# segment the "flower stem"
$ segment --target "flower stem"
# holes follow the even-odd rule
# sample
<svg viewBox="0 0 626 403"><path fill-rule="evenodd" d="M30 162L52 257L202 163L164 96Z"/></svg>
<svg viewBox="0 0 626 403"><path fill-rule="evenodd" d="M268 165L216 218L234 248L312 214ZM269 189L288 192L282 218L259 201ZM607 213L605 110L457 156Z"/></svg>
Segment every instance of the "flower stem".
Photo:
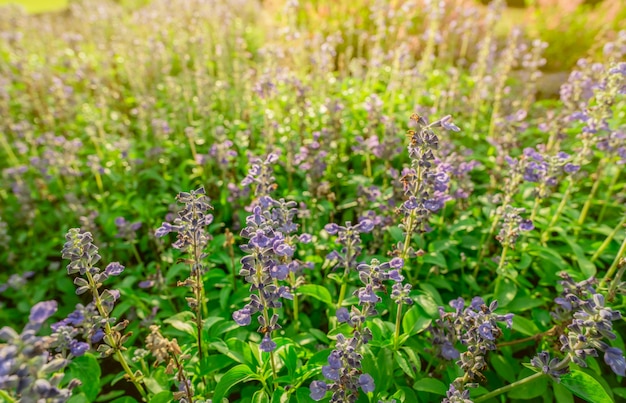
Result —
<svg viewBox="0 0 626 403"><path fill-rule="evenodd" d="M148 400L147 394L141 384L141 381L137 378L127 362L122 352L122 347L119 343L119 339L115 338L113 334L113 330L109 321L109 314L105 309L98 291L98 287L93 277L89 271L86 271L86 276L93 295L94 303L100 315L105 319L104 332L106 336L106 340L110 343L115 352L115 356L123 368L128 378L134 385L142 397L144 401Z"/></svg>
<svg viewBox="0 0 626 403"><path fill-rule="evenodd" d="M541 372L537 372L532 375L510 384L497 389L493 391L474 399L474 403L479 403L485 401L501 394L506 393L520 386L533 381L545 375Z"/></svg>
<svg viewBox="0 0 626 403"><path fill-rule="evenodd" d="M606 284L612 277L620 265L620 261L621 261L626 252L626 237L625 237L617 254L611 266L603 278L599 285L599 288ZM614 279L612 283L617 283Z"/></svg>
<svg viewBox="0 0 626 403"><path fill-rule="evenodd" d="M551 221L542 233L540 237L541 243L544 244L547 242L550 232L558 220L569 200L569 197L573 188L573 182L574 181L570 180L567 187L565 192L562 197L561 201L555 213L552 217Z"/></svg>
<svg viewBox="0 0 626 403"><path fill-rule="evenodd" d="M584 205L577 222L579 228L577 228L575 234L577 235L585 221L592 203L594 199L600 184L602 180L602 176L606 161L603 158L599 163L597 167L596 174L596 179L593 184L590 192Z"/></svg>
<svg viewBox="0 0 626 403"><path fill-rule="evenodd" d="M607 237L600 247L597 250L591 258L591 262L593 263L602 253L608 246L614 238L617 233L626 223L626 215L624 215L624 216L620 222Z"/></svg>

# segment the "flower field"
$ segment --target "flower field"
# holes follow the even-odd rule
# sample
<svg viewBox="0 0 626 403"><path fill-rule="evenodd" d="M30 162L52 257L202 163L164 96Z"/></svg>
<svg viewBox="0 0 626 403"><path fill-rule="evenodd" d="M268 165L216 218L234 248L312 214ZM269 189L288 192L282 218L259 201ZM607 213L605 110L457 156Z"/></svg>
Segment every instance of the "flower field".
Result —
<svg viewBox="0 0 626 403"><path fill-rule="evenodd" d="M61 11L31 15L15 5L0 8L0 402L215 402L283 403L328 402L626 402L625 318L626 302L626 3L616 0L564 10L550 4L514 11L498 0L486 6L470 0L299 0L155 0L151 1L72 1Z"/></svg>

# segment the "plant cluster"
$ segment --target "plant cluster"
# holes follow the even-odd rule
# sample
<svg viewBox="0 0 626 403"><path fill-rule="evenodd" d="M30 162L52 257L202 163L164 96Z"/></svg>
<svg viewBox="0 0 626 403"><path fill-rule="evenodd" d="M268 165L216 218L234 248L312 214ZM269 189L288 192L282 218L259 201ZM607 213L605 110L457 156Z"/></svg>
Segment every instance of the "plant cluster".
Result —
<svg viewBox="0 0 626 403"><path fill-rule="evenodd" d="M610 31L592 38L598 50L577 61L552 99L544 99L543 67L563 63L549 58L559 45L538 40L531 27L502 29L503 1L482 8L465 1L368 1L362 9L347 1L281 2L194 0L177 3L155 0L131 10L110 2L72 2L64 13L32 16L14 7L0 7L0 233L0 401L13 402L314 402L397 402L586 401L603 403L625 399L626 205L626 31Z"/></svg>

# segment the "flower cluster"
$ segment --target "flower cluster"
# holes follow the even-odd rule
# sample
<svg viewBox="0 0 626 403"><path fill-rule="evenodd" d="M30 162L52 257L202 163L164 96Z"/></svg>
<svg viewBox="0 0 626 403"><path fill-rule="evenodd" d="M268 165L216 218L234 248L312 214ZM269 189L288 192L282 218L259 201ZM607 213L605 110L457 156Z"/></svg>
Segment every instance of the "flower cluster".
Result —
<svg viewBox="0 0 626 403"><path fill-rule="evenodd" d="M359 264L357 268L360 279L364 285L352 294L358 297L360 308L352 306L350 311L344 307L337 309L336 315L339 323L345 323L353 328L352 337L346 338L341 332L337 337L336 346L328 358L328 365L322 366L322 372L325 378L332 382L318 381L312 382L310 386L311 396L315 400L321 400L325 395L327 391L333 391L330 402L356 402L359 395L359 388L365 393L374 391L375 385L372 377L361 369L362 356L360 351L372 338L372 333L365 325L366 318L378 315L375 305L382 300L376 293L386 290L384 282L388 280L401 281L398 270L402 265L402 259L395 258L390 262L381 263L377 259L373 259L369 264Z"/></svg>
<svg viewBox="0 0 626 403"><path fill-rule="evenodd" d="M241 326L245 326L251 323L251 316L258 312L262 312L258 319L260 325L258 331L264 335L260 346L262 351L271 352L276 348L276 344L271 340L271 333L281 327L278 323L278 314L273 314L270 318L269 309L282 308L281 298L293 299L290 286L278 285L278 281L289 279L291 287L295 287L299 284L296 275L300 273L303 266L300 261L293 259L297 243L309 243L311 238L307 233L296 236L297 226L293 221L297 214L296 202L281 200L274 200L268 196L262 196L250 215L246 220L247 225L241 232L242 237L250 241L240 248L247 254L241 260L242 267L239 274L250 284L251 301L233 314L233 319Z"/></svg>
<svg viewBox="0 0 626 403"><path fill-rule="evenodd" d="M403 185L403 190L406 200L402 205L400 209L404 216L402 227L406 233L424 233L430 230L428 222L431 215L441 209L448 198L447 193L450 177L435 165L436 157L434 153L439 147L439 139L433 129L441 127L446 130L459 131L460 129L452 123L450 115L429 124L425 118L414 113L410 118L417 126L417 130L409 130L407 134L411 141L408 147L409 155L412 161L410 169L405 169L401 181Z"/></svg>
<svg viewBox="0 0 626 403"><path fill-rule="evenodd" d="M141 228L142 224L141 222L136 222L132 223L127 221L124 217L117 217L115 220L115 224L117 228L118 232L116 235L117 238L119 238L131 241L136 238L136 232Z"/></svg>
<svg viewBox="0 0 626 403"><path fill-rule="evenodd" d="M613 331L613 322L621 319L621 313L606 306L604 296L594 291L592 278L576 284L567 274L562 274L564 280L560 282L564 288L563 295L554 301L560 306L561 315L567 311L572 312L572 322L567 327L567 334L560 335L561 351L565 353L570 360L582 367L588 366L585 361L588 356L597 357L600 350L604 353L604 360L618 376L625 376L626 362L622 351L618 348L609 346L604 340L614 340L616 336Z"/></svg>
<svg viewBox="0 0 626 403"><path fill-rule="evenodd" d="M349 221L343 226L333 223L325 225L324 230L331 235L337 235L336 242L342 246L341 251L333 251L327 255L326 259L334 263L333 268L344 267L347 271L352 268L356 268L357 264L356 260L362 251L360 234L370 232L374 229L374 224L371 220L364 219L356 225L352 225Z"/></svg>
<svg viewBox="0 0 626 403"><path fill-rule="evenodd" d="M534 228L532 221L527 219L522 218L521 214L525 213L525 209L521 208L515 208L510 205L506 205L502 217L501 229L496 238L504 247L514 248L518 237L520 236L521 231L532 231Z"/></svg>
<svg viewBox="0 0 626 403"><path fill-rule="evenodd" d="M145 344L147 350L154 356L156 360L154 364L155 367L164 362L168 363L165 372L169 375L176 373L176 380L180 383L179 392L174 393L174 398L180 402L193 403L193 385L189 381L183 369L181 361L191 358L187 355L183 355L176 339L169 340L162 335L157 325L150 325L150 333L146 338Z"/></svg>
<svg viewBox="0 0 626 403"><path fill-rule="evenodd" d="M563 176L572 175L580 170L580 166L571 162L572 158L569 154L561 151L554 155L546 155L542 147L537 147L538 149L528 147L524 149L524 155L527 159L524 170L523 179L528 182L538 183L538 186L534 189L535 197L539 199L545 199L549 194L550 189L556 187Z"/></svg>
<svg viewBox="0 0 626 403"><path fill-rule="evenodd" d="M430 328L434 345L438 354L446 359L458 359L457 363L464 372L464 376L455 380L455 387L461 390L465 387L475 387L475 382L484 380L482 373L487 367L485 359L488 352L496 349L496 339L502 335L501 329L497 326L497 322L505 322L508 328L512 327L513 314L500 315L495 313L498 307L497 301L493 301L487 306L481 297L474 297L469 306L465 308L465 302L461 297L450 302L450 306L454 308L454 312L446 312L440 307L440 317ZM454 345L459 341L468 349L464 352L459 352Z"/></svg>
<svg viewBox="0 0 626 403"><path fill-rule="evenodd" d="M71 380L65 388L60 386L64 376L63 370L70 361L62 356L53 356L50 352L54 337L36 336L45 321L57 311L57 302L52 300L37 303L31 309L28 322L20 335L13 329L7 326L0 329L0 339L7 342L0 345L0 389L23 402L31 402L42 401L59 403L67 401L71 396L71 390L81 383L76 380Z"/></svg>
<svg viewBox="0 0 626 403"><path fill-rule="evenodd" d="M178 217L175 218L173 224L164 221L154 234L158 237L162 237L171 232L177 233L177 240L172 246L177 249L189 253L196 262L192 270L193 271L202 269L199 262L202 256L202 252L207 245L211 238L206 229L213 221L213 215L208 212L214 208L210 205L210 201L203 186L195 190L188 192L182 192L177 195L176 200L184 205L183 209L178 212Z"/></svg>
<svg viewBox="0 0 626 403"><path fill-rule="evenodd" d="M50 325L53 332L52 336L55 340L52 346L60 353L64 356L69 352L75 356L79 356L83 354L91 348L91 344L99 343L104 338L104 333L101 319L93 302L87 305L77 304L76 309L65 318L58 322ZM86 341L80 341L79 336Z"/></svg>
<svg viewBox="0 0 626 403"><path fill-rule="evenodd" d="M62 251L62 258L71 260L67 267L68 275L80 274L74 278L74 283L77 287L76 294L80 295L91 291L94 304L97 310L96 321L105 332L104 343L97 348L105 357L123 349L122 345L131 334L122 335L121 331L127 326L128 321L123 321L115 324L116 320L110 316L116 302L120 296L120 291L106 289L102 291L99 290L103 282L107 280L109 276L119 276L125 268L117 262L110 263L103 271L96 266L101 257L98 253L98 249L93 243L93 238L90 232L81 233L77 227L69 230L66 236L66 242ZM66 331L66 329L59 329L62 325L56 329ZM75 336L70 331L70 336Z"/></svg>
<svg viewBox="0 0 626 403"><path fill-rule="evenodd" d="M273 166L278 160L279 156L275 153L269 153L264 160L257 157L250 159L251 165L248 173L241 183L244 188L248 188L253 184L257 185L254 192L257 197L268 196L271 192L275 190L277 186L273 174Z"/></svg>

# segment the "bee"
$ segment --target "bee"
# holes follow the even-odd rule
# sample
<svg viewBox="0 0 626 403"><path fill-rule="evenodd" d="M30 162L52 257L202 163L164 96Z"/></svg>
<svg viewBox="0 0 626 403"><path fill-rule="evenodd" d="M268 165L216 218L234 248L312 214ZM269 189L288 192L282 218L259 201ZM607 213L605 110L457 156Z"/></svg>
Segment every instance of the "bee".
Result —
<svg viewBox="0 0 626 403"><path fill-rule="evenodd" d="M410 117L411 120L418 122L422 119L422 117L416 113L413 113Z"/></svg>

